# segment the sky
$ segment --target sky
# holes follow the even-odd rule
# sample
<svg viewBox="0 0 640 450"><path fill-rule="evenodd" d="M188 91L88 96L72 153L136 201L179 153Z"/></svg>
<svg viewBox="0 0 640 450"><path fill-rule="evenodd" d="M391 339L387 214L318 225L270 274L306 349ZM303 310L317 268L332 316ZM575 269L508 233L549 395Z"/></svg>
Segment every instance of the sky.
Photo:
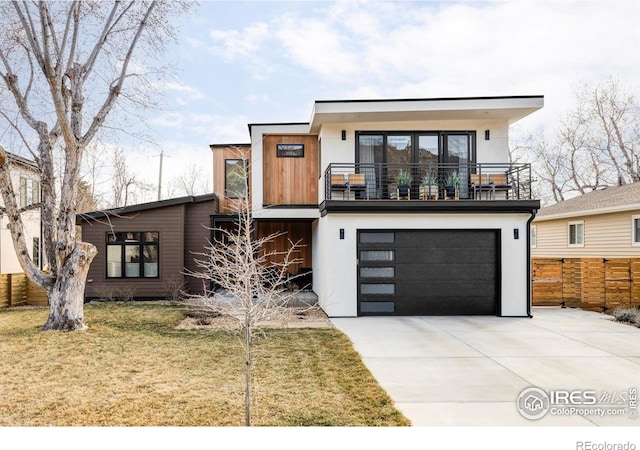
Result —
<svg viewBox="0 0 640 450"><path fill-rule="evenodd" d="M170 47L167 59L176 68L173 76L160 87L165 96L164 108L147 119L156 145L138 144L129 148L129 164L138 170L140 178L158 186L159 152L164 152L163 193L167 192L167 182L197 163L211 184L212 161L209 144L249 143L248 123L309 121L314 100L530 95L545 95L545 108L517 123L511 135L548 132L570 106L573 92L582 84L595 85L609 77L616 77L639 94L640 66L640 2L636 0L542 1L353 1L202 1L192 14L180 20L182 27L176 43Z"/></svg>

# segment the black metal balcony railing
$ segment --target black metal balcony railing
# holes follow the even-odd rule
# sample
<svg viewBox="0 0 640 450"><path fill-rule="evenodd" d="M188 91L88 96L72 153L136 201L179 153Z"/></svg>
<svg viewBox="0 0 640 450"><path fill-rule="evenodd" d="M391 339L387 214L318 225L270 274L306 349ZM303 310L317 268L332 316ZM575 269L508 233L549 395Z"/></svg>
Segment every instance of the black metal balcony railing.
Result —
<svg viewBox="0 0 640 450"><path fill-rule="evenodd" d="M456 200L463 199L486 200L532 200L531 185L531 164L467 163L391 164L359 163L331 163L325 171L325 200Z"/></svg>

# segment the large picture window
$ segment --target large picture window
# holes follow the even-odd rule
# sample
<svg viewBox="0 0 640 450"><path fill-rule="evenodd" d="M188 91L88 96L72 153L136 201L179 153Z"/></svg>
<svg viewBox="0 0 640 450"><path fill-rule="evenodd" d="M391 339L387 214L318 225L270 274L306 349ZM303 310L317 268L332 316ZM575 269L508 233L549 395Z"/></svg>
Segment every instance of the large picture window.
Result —
<svg viewBox="0 0 640 450"><path fill-rule="evenodd" d="M243 198L247 195L248 181L248 169L246 160L242 159L225 159L225 197L230 198Z"/></svg>
<svg viewBox="0 0 640 450"><path fill-rule="evenodd" d="M159 274L159 232L110 232L106 234L106 256L107 278L157 278Z"/></svg>

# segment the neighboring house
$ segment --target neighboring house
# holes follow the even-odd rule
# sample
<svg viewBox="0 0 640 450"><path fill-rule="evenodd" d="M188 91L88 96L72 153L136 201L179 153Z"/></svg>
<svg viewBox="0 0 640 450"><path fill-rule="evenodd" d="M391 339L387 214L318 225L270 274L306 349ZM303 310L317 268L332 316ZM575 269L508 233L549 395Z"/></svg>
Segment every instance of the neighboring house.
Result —
<svg viewBox="0 0 640 450"><path fill-rule="evenodd" d="M29 206L39 204L41 200L40 173L36 163L20 156L8 153L10 164L10 173L19 208L26 208L22 214L26 244L34 263L40 267L44 265L43 258L40 215L40 207L36 206L32 209L28 209ZM8 220L4 212L0 212L0 274L19 273L23 272L17 257L8 225ZM0 206L4 208L4 202L0 195Z"/></svg>
<svg viewBox="0 0 640 450"><path fill-rule="evenodd" d="M325 312L331 317L371 315L467 315L530 316L530 223L541 203L531 197L531 172L529 164L509 164L508 131L511 124L543 107L543 96L515 96L511 97L343 101L316 101L309 122L249 124L251 145L212 145L214 168L214 193L220 197L220 210L211 220L216 227L233 221L232 199L243 195L237 177L246 163L249 167L249 194L258 237L282 230L288 233L274 244L274 248L286 249L287 239L303 241L302 262L291 269L292 275L311 273L312 288Z"/></svg>
<svg viewBox="0 0 640 450"><path fill-rule="evenodd" d="M532 248L531 253L533 257L558 258L638 258L640 254L640 181L632 184L610 187L594 191L541 209L532 224Z"/></svg>
<svg viewBox="0 0 640 450"><path fill-rule="evenodd" d="M201 294L206 287L200 279L184 275L187 271L198 271L195 260L204 258L195 254L204 252L209 243L211 215L217 211L217 197L213 194L190 196L77 215L77 224L81 227L82 239L95 245L99 251L89 270L85 294L86 298L129 296L139 299L156 299L170 296L170 290L177 284L184 283L184 290L193 294Z"/></svg>

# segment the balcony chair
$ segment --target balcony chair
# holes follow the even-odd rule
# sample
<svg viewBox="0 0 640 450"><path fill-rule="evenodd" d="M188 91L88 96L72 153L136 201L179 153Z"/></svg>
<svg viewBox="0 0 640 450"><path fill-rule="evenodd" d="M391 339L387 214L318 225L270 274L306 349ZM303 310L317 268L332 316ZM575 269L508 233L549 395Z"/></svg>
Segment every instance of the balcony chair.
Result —
<svg viewBox="0 0 640 450"><path fill-rule="evenodd" d="M493 193L493 186L490 182L488 174L470 174L471 186L473 190L473 199L482 199L482 194L483 192L487 194L486 196L489 200Z"/></svg>
<svg viewBox="0 0 640 450"><path fill-rule="evenodd" d="M358 192L362 192L366 193L367 201L369 198L368 191L366 182L365 178L365 174L350 173L348 176L348 187L349 195L352 191L356 197Z"/></svg>
<svg viewBox="0 0 640 450"><path fill-rule="evenodd" d="M342 192L342 200L344 200L345 193L348 189L348 185L345 179L344 174L331 174L331 199L333 199L333 191Z"/></svg>
<svg viewBox="0 0 640 450"><path fill-rule="evenodd" d="M514 186L509 181L506 173L497 173L491 174L489 178L492 185L493 197L495 200L495 194L497 191L501 191L505 192L506 199L509 200L509 192L514 190Z"/></svg>

